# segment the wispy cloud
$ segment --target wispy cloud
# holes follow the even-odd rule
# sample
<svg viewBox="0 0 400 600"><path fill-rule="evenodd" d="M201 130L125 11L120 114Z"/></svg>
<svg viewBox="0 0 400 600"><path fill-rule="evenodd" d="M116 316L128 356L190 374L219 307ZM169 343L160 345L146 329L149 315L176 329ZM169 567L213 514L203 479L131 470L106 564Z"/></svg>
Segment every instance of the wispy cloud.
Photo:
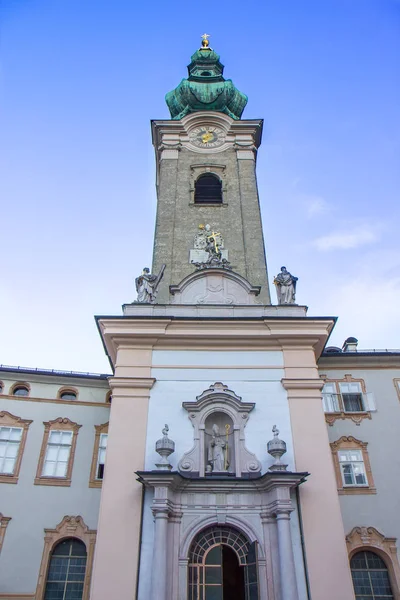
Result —
<svg viewBox="0 0 400 600"><path fill-rule="evenodd" d="M312 243L313 246L322 251L327 251L337 249L349 249L356 248L360 246L376 242L379 238L377 230L367 225L360 226L356 226L351 229L335 231L327 235L315 239Z"/></svg>
<svg viewBox="0 0 400 600"><path fill-rule="evenodd" d="M306 209L307 213L307 218L310 219L317 216L328 213L332 209L331 205L327 202L321 197L315 196L311 196L305 200Z"/></svg>

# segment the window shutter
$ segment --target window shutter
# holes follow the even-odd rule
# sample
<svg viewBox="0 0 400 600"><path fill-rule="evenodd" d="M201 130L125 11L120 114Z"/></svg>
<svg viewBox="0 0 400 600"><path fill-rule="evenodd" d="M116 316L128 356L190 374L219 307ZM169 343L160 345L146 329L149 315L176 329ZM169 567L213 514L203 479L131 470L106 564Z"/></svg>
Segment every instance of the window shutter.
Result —
<svg viewBox="0 0 400 600"><path fill-rule="evenodd" d="M364 406L366 411L370 411L372 412L377 410L373 393L365 393L363 394Z"/></svg>

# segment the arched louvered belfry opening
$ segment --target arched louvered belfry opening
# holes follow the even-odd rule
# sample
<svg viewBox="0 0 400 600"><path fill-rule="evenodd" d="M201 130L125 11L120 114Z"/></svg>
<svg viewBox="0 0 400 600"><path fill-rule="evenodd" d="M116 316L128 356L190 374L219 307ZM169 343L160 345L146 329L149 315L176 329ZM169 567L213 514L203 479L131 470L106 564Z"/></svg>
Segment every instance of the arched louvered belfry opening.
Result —
<svg viewBox="0 0 400 600"><path fill-rule="evenodd" d="M350 563L355 595L356 600L393 600L394 597L389 577L388 569L385 563L379 555L369 550L367 551L359 551L352 556Z"/></svg>
<svg viewBox="0 0 400 600"><path fill-rule="evenodd" d="M194 200L196 204L203 204L207 203L212 204L218 204L222 203L222 182L215 174L209 173L204 173L198 177L195 183L195 189Z"/></svg>
<svg viewBox="0 0 400 600"><path fill-rule="evenodd" d="M82 600L84 588L84 583L86 571L87 554L85 545L81 540L74 538L67 538L59 542L52 551L47 574L45 592L42 600Z"/></svg>

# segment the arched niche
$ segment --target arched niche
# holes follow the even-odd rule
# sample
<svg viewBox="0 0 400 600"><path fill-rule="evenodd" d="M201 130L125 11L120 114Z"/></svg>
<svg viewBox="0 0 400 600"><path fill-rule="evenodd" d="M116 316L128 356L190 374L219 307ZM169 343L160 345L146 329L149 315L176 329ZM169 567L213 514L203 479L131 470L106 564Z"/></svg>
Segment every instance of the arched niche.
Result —
<svg viewBox="0 0 400 600"><path fill-rule="evenodd" d="M182 407L189 412L189 417L194 429L194 443L192 449L185 453L179 463L178 468L181 473L192 473L201 477L208 476L222 475L239 477L250 474L259 475L261 471L261 464L257 457L246 448L244 430L251 412L256 404L241 401L243 400L222 383L218 382L211 386L196 398L196 402L183 402ZM221 439L214 445L226 449L222 442L226 441L226 434L225 425L229 425L228 440L227 445L228 449L229 465L222 470L210 468L210 452L213 447L211 443L213 434L217 437L217 432L212 430L214 425L221 429L218 433ZM211 452L212 459L215 453Z"/></svg>

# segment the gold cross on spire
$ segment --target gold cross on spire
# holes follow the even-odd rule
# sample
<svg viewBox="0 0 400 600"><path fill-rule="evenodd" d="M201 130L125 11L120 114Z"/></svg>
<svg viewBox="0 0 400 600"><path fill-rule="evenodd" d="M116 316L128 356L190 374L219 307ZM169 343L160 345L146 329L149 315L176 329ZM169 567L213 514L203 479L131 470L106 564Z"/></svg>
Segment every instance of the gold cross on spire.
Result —
<svg viewBox="0 0 400 600"><path fill-rule="evenodd" d="M209 43L208 38L211 36L208 34L204 33L201 37L203 41L202 42L202 48L207 48L209 47Z"/></svg>

